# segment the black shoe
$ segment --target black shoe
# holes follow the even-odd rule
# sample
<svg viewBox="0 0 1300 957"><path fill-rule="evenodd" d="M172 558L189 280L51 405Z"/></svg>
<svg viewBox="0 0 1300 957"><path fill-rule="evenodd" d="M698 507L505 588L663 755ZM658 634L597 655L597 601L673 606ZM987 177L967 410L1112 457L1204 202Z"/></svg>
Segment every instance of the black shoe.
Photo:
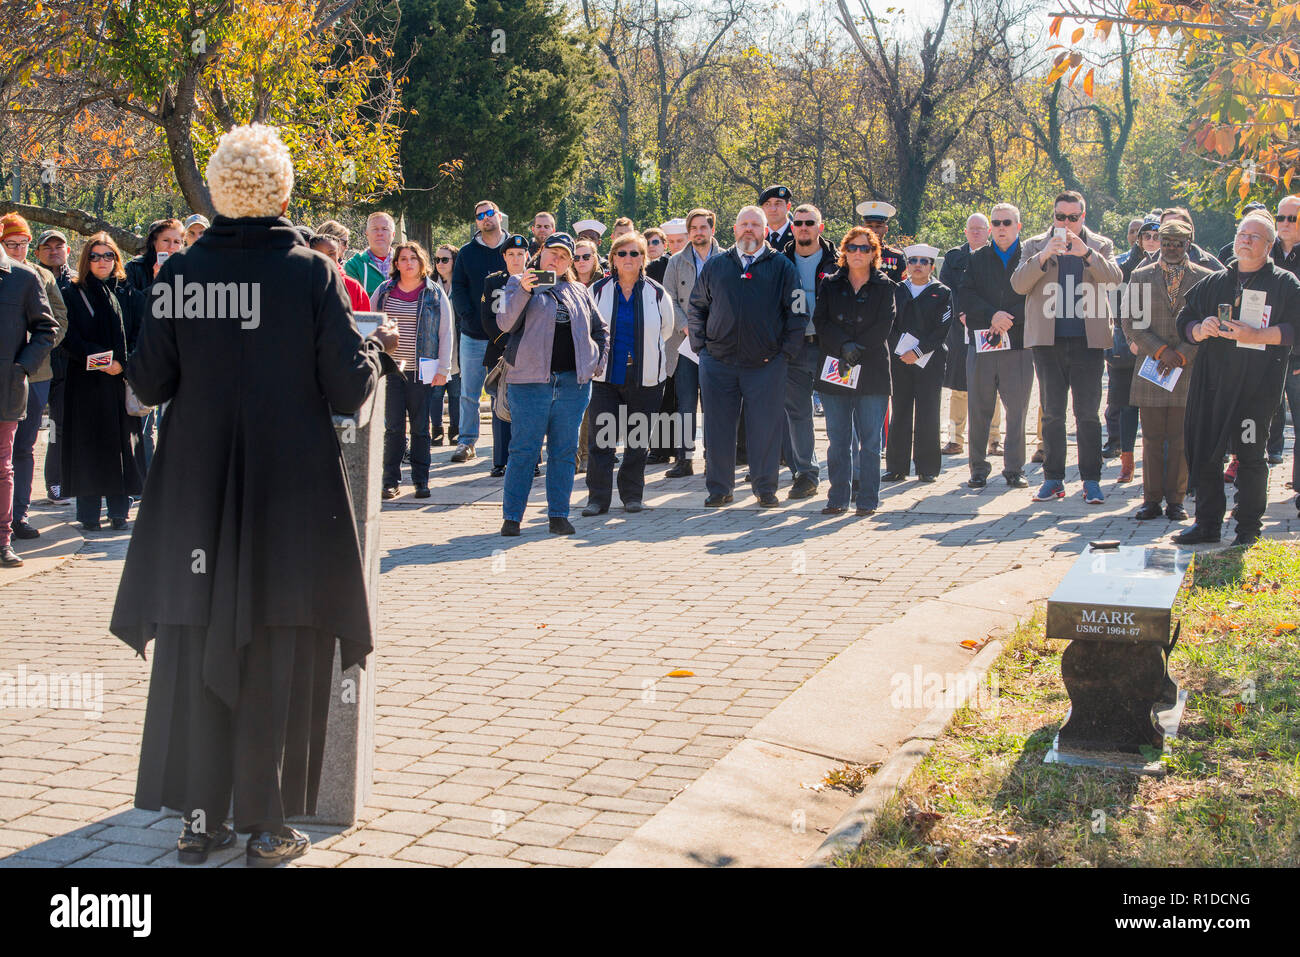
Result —
<svg viewBox="0 0 1300 957"><path fill-rule="evenodd" d="M1206 543L1216 543L1220 541L1220 532L1216 529L1210 529L1198 524L1194 524L1184 531L1172 537L1172 541L1178 544L1191 545Z"/></svg>
<svg viewBox="0 0 1300 957"><path fill-rule="evenodd" d="M101 525L98 521L94 523L81 523L81 527L84 531L93 532L97 532L101 531Z"/></svg>
<svg viewBox="0 0 1300 957"><path fill-rule="evenodd" d="M26 520L22 520L13 522L12 529L12 536L19 539L34 539L40 537L40 532L35 528Z"/></svg>
<svg viewBox="0 0 1300 957"><path fill-rule="evenodd" d="M24 561L15 551L10 544L0 547L0 567L19 567L23 565Z"/></svg>
<svg viewBox="0 0 1300 957"><path fill-rule="evenodd" d="M273 867L302 856L310 847L310 839L304 834L292 828L285 826L278 832L264 831L251 835L246 845L246 864L250 867Z"/></svg>
<svg viewBox="0 0 1300 957"><path fill-rule="evenodd" d="M1187 510L1180 504L1167 506L1165 513L1167 518L1173 521L1185 521L1189 518Z"/></svg>
<svg viewBox="0 0 1300 957"><path fill-rule="evenodd" d="M1011 488L1026 488L1030 485L1023 473L1018 472L1008 475L1004 475L1006 485Z"/></svg>
<svg viewBox="0 0 1300 957"><path fill-rule="evenodd" d="M936 476L924 475L918 475L918 480L920 483L929 484L936 482L937 478Z"/></svg>
<svg viewBox="0 0 1300 957"><path fill-rule="evenodd" d="M504 520L501 527L500 535L506 537L518 537L520 534L520 524L518 521Z"/></svg>
<svg viewBox="0 0 1300 957"><path fill-rule="evenodd" d="M1146 521L1160 518L1163 512L1158 502L1147 502L1135 513L1134 518L1139 521Z"/></svg>
<svg viewBox="0 0 1300 957"><path fill-rule="evenodd" d="M1257 533L1246 533L1238 532L1231 543L1231 547L1236 547L1241 546L1248 547L1256 543L1261 536Z"/></svg>
<svg viewBox="0 0 1300 957"><path fill-rule="evenodd" d="M535 465L534 472L534 478L540 477L542 474L542 472L539 465Z"/></svg>
<svg viewBox="0 0 1300 957"><path fill-rule="evenodd" d="M382 489L381 498L387 500L398 497L399 491L397 487L386 487Z"/></svg>
<svg viewBox="0 0 1300 957"><path fill-rule="evenodd" d="M414 493L414 497L421 499L429 498L431 494L430 489L427 487L418 487Z"/></svg>
<svg viewBox="0 0 1300 957"><path fill-rule="evenodd" d="M664 473L666 477L674 478L687 476L695 474L694 473L692 460L687 459L679 461Z"/></svg>
<svg viewBox="0 0 1300 957"><path fill-rule="evenodd" d="M587 504L581 511L581 515L585 517L592 517L608 513L609 505Z"/></svg>
<svg viewBox="0 0 1300 957"><path fill-rule="evenodd" d="M111 521L111 527L115 530L119 531L127 529L128 524L126 518L113 518Z"/></svg>
<svg viewBox="0 0 1300 957"><path fill-rule="evenodd" d="M644 510L643 502L638 500L634 500L624 504L624 511L631 513L638 513Z"/></svg>
<svg viewBox="0 0 1300 957"><path fill-rule="evenodd" d="M1121 447L1117 444L1106 443L1102 448L1102 455L1104 459L1112 459L1120 456L1121 452Z"/></svg>
<svg viewBox="0 0 1300 957"><path fill-rule="evenodd" d="M854 514L858 517L863 517L871 515L875 513L876 509L861 508L857 508Z"/></svg>
<svg viewBox="0 0 1300 957"><path fill-rule="evenodd" d="M649 453L645 464L649 465L664 464L671 460L670 454L661 451Z"/></svg>
<svg viewBox="0 0 1300 957"><path fill-rule="evenodd" d="M431 447L444 446L444 434L440 433L435 435L431 436Z"/></svg>
<svg viewBox="0 0 1300 957"><path fill-rule="evenodd" d="M817 482L805 476L796 479L789 490L788 498L792 500L803 499L811 497L816 493L818 487Z"/></svg>
<svg viewBox="0 0 1300 957"><path fill-rule="evenodd" d="M490 477L503 477L506 471L504 466L494 466L489 473Z"/></svg>
<svg viewBox="0 0 1300 957"><path fill-rule="evenodd" d="M404 451L402 455L402 462L406 464L410 464L410 455L409 451Z"/></svg>
<svg viewBox="0 0 1300 957"><path fill-rule="evenodd" d="M1282 452L1270 453L1267 457L1267 461L1270 466L1274 466L1283 464L1284 458Z"/></svg>
<svg viewBox="0 0 1300 957"><path fill-rule="evenodd" d="M1045 461L1045 451L1041 449L1036 450L1031 459L1031 462L1037 464L1043 464Z"/></svg>
<svg viewBox="0 0 1300 957"><path fill-rule="evenodd" d="M719 507L731 503L734 499L733 494L723 494L719 495L711 495L707 497L704 503L705 507L710 508Z"/></svg>
<svg viewBox="0 0 1300 957"><path fill-rule="evenodd" d="M211 850L223 850L233 845L236 839L236 832L223 822L212 833L196 833L191 828L191 823L188 819L184 822L182 834L177 842L178 858L180 863L194 865L205 863Z"/></svg>
<svg viewBox="0 0 1300 957"><path fill-rule="evenodd" d="M780 503L778 497L773 493L764 493L757 496L760 507L767 508L779 507Z"/></svg>
<svg viewBox="0 0 1300 957"><path fill-rule="evenodd" d="M846 508L832 505L827 505L821 510L821 514L828 515L840 515L846 513Z"/></svg>
<svg viewBox="0 0 1300 957"><path fill-rule="evenodd" d="M881 482L897 482L904 481L907 477L906 475L899 473L888 471L884 471L881 476Z"/></svg>
<svg viewBox="0 0 1300 957"><path fill-rule="evenodd" d="M559 535L568 535L575 534L575 529L567 518L551 517L549 520L549 533Z"/></svg>
<svg viewBox="0 0 1300 957"><path fill-rule="evenodd" d="M987 483L986 477L982 476L972 476L966 483L971 489L982 489L986 487Z"/></svg>

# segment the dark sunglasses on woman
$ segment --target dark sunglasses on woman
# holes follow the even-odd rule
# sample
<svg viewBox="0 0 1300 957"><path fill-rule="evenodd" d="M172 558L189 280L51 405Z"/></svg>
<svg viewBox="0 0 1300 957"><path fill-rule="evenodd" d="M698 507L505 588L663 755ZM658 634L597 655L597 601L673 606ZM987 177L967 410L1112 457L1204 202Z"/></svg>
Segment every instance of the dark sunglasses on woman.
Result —
<svg viewBox="0 0 1300 957"><path fill-rule="evenodd" d="M96 252L91 252L88 257L89 262L107 261L111 262L115 261L117 257L115 252L110 251L102 253Z"/></svg>

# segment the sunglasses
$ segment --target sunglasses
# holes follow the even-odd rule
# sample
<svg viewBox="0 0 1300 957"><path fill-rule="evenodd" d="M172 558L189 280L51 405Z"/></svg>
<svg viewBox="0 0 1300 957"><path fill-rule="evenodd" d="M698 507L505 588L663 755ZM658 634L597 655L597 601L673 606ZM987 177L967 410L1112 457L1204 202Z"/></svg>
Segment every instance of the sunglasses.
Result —
<svg viewBox="0 0 1300 957"><path fill-rule="evenodd" d="M1278 214L1275 218L1277 222L1295 223L1300 220L1300 216L1290 214L1286 215Z"/></svg>
<svg viewBox="0 0 1300 957"><path fill-rule="evenodd" d="M1010 219L1001 220L999 219L993 219L990 224L994 227L1009 227L1014 225L1015 221Z"/></svg>
<svg viewBox="0 0 1300 957"><path fill-rule="evenodd" d="M1076 222L1080 219L1082 214L1071 214L1061 213L1057 212L1055 216L1056 221L1061 222L1065 221Z"/></svg>
<svg viewBox="0 0 1300 957"><path fill-rule="evenodd" d="M588 261L594 259L594 253L587 253L579 254L575 257L581 261Z"/></svg>
<svg viewBox="0 0 1300 957"><path fill-rule="evenodd" d="M479 212L475 214L476 220L481 221L487 218L493 217L496 215L496 211L490 209Z"/></svg>
<svg viewBox="0 0 1300 957"><path fill-rule="evenodd" d="M642 253L638 250L619 250L614 254L620 258L625 258L629 257L634 258L640 258Z"/></svg>
<svg viewBox="0 0 1300 957"><path fill-rule="evenodd" d="M906 260L909 265L925 264L929 265L932 264L932 260L924 257L910 257Z"/></svg>
<svg viewBox="0 0 1300 957"><path fill-rule="evenodd" d="M793 225L797 227L812 227L818 225L817 221L813 220L794 220Z"/></svg>
<svg viewBox="0 0 1300 957"><path fill-rule="evenodd" d="M435 258L435 262L440 264L444 263L448 263L452 262L452 258L445 256L439 256Z"/></svg>
<svg viewBox="0 0 1300 957"><path fill-rule="evenodd" d="M1152 230L1150 231L1146 231L1139 234L1139 238L1143 241L1159 239L1158 232Z"/></svg>
<svg viewBox="0 0 1300 957"><path fill-rule="evenodd" d="M96 252L89 253L88 260L91 262L105 261L112 262L117 259L116 253L111 251L102 253Z"/></svg>
<svg viewBox="0 0 1300 957"><path fill-rule="evenodd" d="M846 252L855 253L872 253L872 247L867 244L849 244L845 246Z"/></svg>

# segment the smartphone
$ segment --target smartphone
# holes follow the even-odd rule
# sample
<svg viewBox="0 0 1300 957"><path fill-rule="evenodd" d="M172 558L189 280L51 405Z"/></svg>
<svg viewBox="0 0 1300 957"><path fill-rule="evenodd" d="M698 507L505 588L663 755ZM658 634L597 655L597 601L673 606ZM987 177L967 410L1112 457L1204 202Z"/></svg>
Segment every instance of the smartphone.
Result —
<svg viewBox="0 0 1300 957"><path fill-rule="evenodd" d="M1068 230L1064 227L1059 227L1055 229L1055 238L1064 241L1067 239Z"/></svg>
<svg viewBox="0 0 1300 957"><path fill-rule="evenodd" d="M536 286L533 288L541 288L554 286L556 281L556 276L554 270L530 269L529 272L536 280Z"/></svg>
<svg viewBox="0 0 1300 957"><path fill-rule="evenodd" d="M156 261L160 268L166 262L170 255L170 253L166 251L156 251Z"/></svg>
<svg viewBox="0 0 1300 957"><path fill-rule="evenodd" d="M1219 303L1217 309L1218 313L1217 318L1220 327L1223 327L1232 320L1232 314L1233 308L1231 304L1227 303Z"/></svg>

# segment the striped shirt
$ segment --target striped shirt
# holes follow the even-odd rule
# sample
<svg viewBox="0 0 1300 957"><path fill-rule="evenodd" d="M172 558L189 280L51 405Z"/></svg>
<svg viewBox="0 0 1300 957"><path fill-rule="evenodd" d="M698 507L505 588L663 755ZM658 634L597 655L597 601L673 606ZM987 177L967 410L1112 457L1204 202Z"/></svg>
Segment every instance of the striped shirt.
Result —
<svg viewBox="0 0 1300 957"><path fill-rule="evenodd" d="M398 324L399 342L394 357L406 372L419 375L416 365L416 351L420 298L424 288L423 284L410 292L403 291L395 284L389 289L384 302L384 313Z"/></svg>

